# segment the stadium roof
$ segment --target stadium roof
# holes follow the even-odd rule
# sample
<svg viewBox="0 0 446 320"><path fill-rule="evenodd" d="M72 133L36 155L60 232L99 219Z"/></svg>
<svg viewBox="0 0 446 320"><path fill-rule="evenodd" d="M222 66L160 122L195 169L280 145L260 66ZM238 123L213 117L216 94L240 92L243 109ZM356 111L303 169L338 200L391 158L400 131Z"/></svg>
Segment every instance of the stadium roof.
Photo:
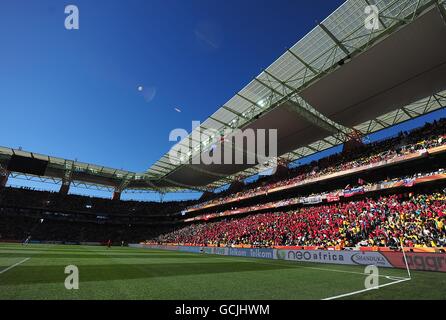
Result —
<svg viewBox="0 0 446 320"><path fill-rule="evenodd" d="M146 172L160 178L156 185L189 187L206 186L214 188L224 185L237 177L245 177L258 173L259 169L246 165L203 165L191 164L191 160L218 144L220 136L216 135L201 140L198 146L194 137L209 129L221 132L228 129L267 128L276 127L279 131L279 154L289 161L341 144L357 129L365 135L425 113L415 110L419 104L431 101L430 98L411 104L425 97L432 97L435 105L439 107L436 94L445 89L446 84L442 78L446 70L446 43L438 39L446 39L446 28L445 1L417 0L379 1L351 0L346 2L240 91L177 145L191 150L186 158L171 160L171 154L166 154ZM375 4L379 10L380 29L376 30L365 28L365 6Z"/></svg>
<svg viewBox="0 0 446 320"><path fill-rule="evenodd" d="M137 180L144 179L144 175L128 171L110 168L102 166L45 155L35 153L13 148L0 147L0 169L6 170L11 157L16 156L32 159L41 160L47 162L45 173L41 176L25 172L11 172L12 177L21 177L30 180L38 180L44 182L53 182L59 184L65 179L72 181L75 186L90 188L95 188L101 190L113 190L127 180Z"/></svg>
<svg viewBox="0 0 446 320"><path fill-rule="evenodd" d="M217 188L242 177L247 177L258 173L261 165L221 165L187 164L215 146L222 149L228 142L220 143L221 136L216 134L200 140L199 145L193 140L196 134L211 129L217 132L239 129L255 128L278 129L278 153L283 160L292 161L344 143L354 131L366 135L436 110L446 105L446 83L443 78L446 72L446 18L446 0L348 0L221 107L186 138L179 142L178 146L193 146L187 157L173 161L167 153L144 173L137 173L109 168L0 147L0 163L4 168L12 154L22 154L27 157L43 158L48 160L48 167L43 178L60 182L68 179L79 186L125 190L153 190L166 192L187 189L209 190ZM379 30L365 28L365 7L375 4L379 11ZM26 178L37 178L30 173L11 173ZM234 150L243 153L247 150Z"/></svg>

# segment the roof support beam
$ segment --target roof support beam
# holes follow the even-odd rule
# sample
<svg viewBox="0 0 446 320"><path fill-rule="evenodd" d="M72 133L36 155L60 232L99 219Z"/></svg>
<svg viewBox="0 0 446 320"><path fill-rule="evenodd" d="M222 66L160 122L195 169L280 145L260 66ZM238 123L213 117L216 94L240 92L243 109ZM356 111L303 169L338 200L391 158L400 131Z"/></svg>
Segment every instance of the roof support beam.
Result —
<svg viewBox="0 0 446 320"><path fill-rule="evenodd" d="M211 117L208 118L219 123L225 126L228 126L228 124L221 121L211 116Z"/></svg>
<svg viewBox="0 0 446 320"><path fill-rule="evenodd" d="M246 101L254 105L260 109L262 109L262 108L259 104L244 96L239 93L236 93L236 95L240 97Z"/></svg>
<svg viewBox="0 0 446 320"><path fill-rule="evenodd" d="M433 95L433 96L435 100L440 107L444 107L444 106L440 101L440 100L436 94ZM429 103L428 101L427 105L428 107Z"/></svg>
<svg viewBox="0 0 446 320"><path fill-rule="evenodd" d="M60 194L64 194L64 195L68 194L72 180L72 174L74 170L74 161L70 161L72 162L66 160L65 163L65 170L63 174L62 183L60 188L59 191Z"/></svg>
<svg viewBox="0 0 446 320"><path fill-rule="evenodd" d="M288 101L295 107L295 111L301 116L311 123L331 133L341 133L347 135L351 130L331 120L320 113L309 104L301 97L296 94L297 99L289 99ZM277 82L278 82L283 86L287 87L287 88L292 91L296 90L266 70L263 71ZM262 82L263 81L257 80L266 87L270 88Z"/></svg>
<svg viewBox="0 0 446 320"><path fill-rule="evenodd" d="M296 54L289 49L287 49L287 53L288 52L295 58L300 62L308 69L313 73L316 74L318 74L318 71L309 64L306 62Z"/></svg>
<svg viewBox="0 0 446 320"><path fill-rule="evenodd" d="M317 152L319 152L319 150L315 148L310 145L309 145L305 146L305 147L311 150L316 153Z"/></svg>
<svg viewBox="0 0 446 320"><path fill-rule="evenodd" d="M202 169L195 166L190 165L189 168L190 168L195 171L207 174L212 176L221 178L222 177L226 177L226 175L222 174L215 173L208 170Z"/></svg>
<svg viewBox="0 0 446 320"><path fill-rule="evenodd" d="M190 138L191 141L197 144L201 145L202 141L199 141L192 138ZM197 146L194 144L192 144L192 146Z"/></svg>
<svg viewBox="0 0 446 320"><path fill-rule="evenodd" d="M176 185L184 189L185 188L191 190L199 191L201 192L210 191L206 188L202 188L188 185L184 184L171 180L167 178L163 178L163 180L175 185Z"/></svg>
<svg viewBox="0 0 446 320"><path fill-rule="evenodd" d="M163 175L166 173L159 170L152 167L153 168L150 168L151 171L155 171L156 173L163 174Z"/></svg>
<svg viewBox="0 0 446 320"><path fill-rule="evenodd" d="M289 102L294 108L293 110L309 122L333 134L338 133L342 135L347 136L352 130L338 123L337 123L326 117L315 109L307 102L300 96L294 93L294 100L292 96L288 98L287 102ZM293 91L295 90L284 82L269 72L265 70L263 71L282 85ZM260 79L255 79L260 83L267 88L272 89L264 83ZM345 142L339 139L337 139L342 143Z"/></svg>
<svg viewBox="0 0 446 320"><path fill-rule="evenodd" d="M386 128L390 126L390 125L381 120L377 118L373 120L375 121L375 122L379 124L384 128Z"/></svg>
<svg viewBox="0 0 446 320"><path fill-rule="evenodd" d="M114 196L119 194L119 198L121 194L127 187L134 178L134 176L128 175L125 177L124 177L119 185L119 186L116 187L114 192Z"/></svg>
<svg viewBox="0 0 446 320"><path fill-rule="evenodd" d="M216 129L210 129L206 127L202 126L200 126L200 131L201 134L208 137L212 139L212 136L209 135L202 131L205 130L206 131L216 131ZM201 129L204 129L202 130Z"/></svg>
<svg viewBox="0 0 446 320"><path fill-rule="evenodd" d="M158 162L163 164L168 165L175 167L172 163L166 162L162 160L158 160Z"/></svg>
<svg viewBox="0 0 446 320"><path fill-rule="evenodd" d="M284 94L271 87L266 84L261 80L257 78L253 79L256 81L276 94L282 97L284 97ZM279 82L284 86L288 88L293 91L296 90L293 88L292 90L290 86L285 86L283 82L282 82L276 78L272 76L275 80ZM266 71L263 72L267 73ZM269 75L271 74L269 73L268 73Z"/></svg>
<svg viewBox="0 0 446 320"><path fill-rule="evenodd" d="M223 104L222 108L234 114L247 120L249 120L249 118L248 118L242 114L224 105Z"/></svg>
<svg viewBox="0 0 446 320"><path fill-rule="evenodd" d="M300 158L304 156L303 155L295 151L294 151L290 152L290 153ZM295 161L294 159L293 161Z"/></svg>
<svg viewBox="0 0 446 320"><path fill-rule="evenodd" d="M326 26L321 23L319 25L322 29L335 43L347 56L350 56L350 53L348 49L340 42Z"/></svg>
<svg viewBox="0 0 446 320"><path fill-rule="evenodd" d="M335 145L329 141L325 138L323 139L322 140L331 146L334 147Z"/></svg>
<svg viewBox="0 0 446 320"><path fill-rule="evenodd" d="M414 117L403 107L401 109L403 112L404 113L411 119Z"/></svg>
<svg viewBox="0 0 446 320"><path fill-rule="evenodd" d="M442 18L445 24L446 24L446 10L444 6L444 1L437 1L437 3L436 4L441 16L442 16Z"/></svg>
<svg viewBox="0 0 446 320"><path fill-rule="evenodd" d="M169 170L173 169L172 168L163 166L163 165L158 164L154 164L154 166L164 169Z"/></svg>

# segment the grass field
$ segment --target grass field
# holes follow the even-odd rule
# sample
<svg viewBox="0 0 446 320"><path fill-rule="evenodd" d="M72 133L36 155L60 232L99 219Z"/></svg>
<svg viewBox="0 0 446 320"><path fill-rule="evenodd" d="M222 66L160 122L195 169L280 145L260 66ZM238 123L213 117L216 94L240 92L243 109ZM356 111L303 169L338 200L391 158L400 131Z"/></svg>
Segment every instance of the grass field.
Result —
<svg viewBox="0 0 446 320"><path fill-rule="evenodd" d="M74 246L0 244L0 299L167 299L171 300L192 299L321 299L329 298L340 299L446 299L446 274L425 272L412 272L412 280L402 281L395 277L407 277L405 270L380 269L380 289L363 292L365 278L364 267L300 263L283 261L216 256L176 252L116 247L108 249L104 247ZM67 276L64 272L66 265L76 265L79 270L79 290L67 290L64 285Z"/></svg>

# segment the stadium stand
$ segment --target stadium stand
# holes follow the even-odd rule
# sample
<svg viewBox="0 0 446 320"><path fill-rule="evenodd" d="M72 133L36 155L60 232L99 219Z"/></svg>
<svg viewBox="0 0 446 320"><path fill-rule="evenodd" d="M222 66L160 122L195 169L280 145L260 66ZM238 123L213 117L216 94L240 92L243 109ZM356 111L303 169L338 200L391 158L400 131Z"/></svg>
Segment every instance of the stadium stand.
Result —
<svg viewBox="0 0 446 320"><path fill-rule="evenodd" d="M103 242L109 239L119 242L139 242L147 239L159 243L222 246L250 246L259 247L282 246L313 246L325 248L340 248L356 246L375 246L396 247L401 238L408 247L445 247L445 229L446 199L444 195L444 158L439 158L435 155L418 161L425 161L421 167L407 160L390 173L376 174L366 181L361 178L364 174L354 174L349 181L356 181L340 189L339 184L345 182L339 178L320 185L316 191L309 189L268 195L269 190L309 179L364 166L371 172L375 163L404 155L423 154L430 149L446 145L445 118L408 132L401 132L396 136L376 142L363 145L289 170L286 176L282 174L263 178L251 184L238 186L242 191L216 194L211 201L155 202L123 201L8 187L0 188L0 241L20 241L29 236L38 241L85 242ZM265 198L248 201L258 193L263 194ZM422 186L414 185L417 179L423 182ZM247 197L246 201L233 201L241 197ZM336 195L334 199L328 200L331 195ZM376 187L385 185L384 190Z"/></svg>
<svg viewBox="0 0 446 320"><path fill-rule="evenodd" d="M341 201L341 199L351 198L357 195L361 195L383 191L392 191L425 183L438 182L441 184L446 178L445 168L442 168L432 172L421 173L390 179L372 183L367 183L362 179L358 179L358 185L353 187L349 185L344 189L331 190L323 193L312 193L306 196L299 196L286 199L282 199L265 203L259 203L249 206L244 206L238 207L236 203L229 209L212 213L208 213L191 218L185 219L185 222L207 220L220 217L224 217L246 213L258 212L273 208L282 208L302 204L306 205L311 204L316 204L324 202L328 203Z"/></svg>
<svg viewBox="0 0 446 320"><path fill-rule="evenodd" d="M355 149L330 156L311 163L291 169L285 178L276 176L266 177L245 186L243 190L232 194L228 191L215 195L213 199L198 203L187 210L192 217L184 221L193 223L154 239L157 243L217 246L266 247L297 246L313 246L319 248L340 248L362 246L399 247L401 239L406 247L446 247L446 231L445 227L446 201L444 181L435 186L429 185L408 192L405 188L414 186L414 182L418 179L423 182L433 179L439 175L443 178L444 169L437 169L430 172L422 173L419 168L403 163L401 167L408 167L408 174L371 182L362 180L358 174L353 177L358 180L358 187L349 185L342 189L329 189L332 183L328 183L319 194L312 193L300 198L282 196L271 202L267 200L249 203L249 198L264 195L268 200L268 190L323 176L367 165L371 169L375 163L408 154L423 153L430 149L445 145L446 139L445 118L408 132L400 132L397 136L373 143L362 145ZM327 195L336 195L338 204L328 203ZM361 190L356 198L350 198L354 193L350 190ZM383 185L386 192L375 192ZM389 186L398 186L390 191ZM366 194L368 190L376 193ZM213 218L216 222L208 222ZM338 197L345 192L344 197ZM236 218L229 219L234 214Z"/></svg>
<svg viewBox="0 0 446 320"><path fill-rule="evenodd" d="M233 194L228 194L225 192L215 195L215 198L195 205L192 209L199 209L211 205L217 205L225 203L232 198L237 198L245 196L253 196L259 193L275 187L287 185L304 180L347 170L353 168L373 164L385 160L391 159L400 155L413 153L446 144L446 119L442 118L410 132L401 132L395 137L374 143L366 144L348 152L338 153L307 164L290 169L288 177L266 176L253 183L246 185L243 191Z"/></svg>
<svg viewBox="0 0 446 320"><path fill-rule="evenodd" d="M173 202L166 202L162 203L156 202L132 201L114 201L109 199L94 197L89 197L78 195L62 195L56 192L38 191L27 188L3 188L0 195L2 203L12 206L29 207L51 210L66 210L83 211L110 214L143 214L147 216L154 215L164 216L171 213L177 213L187 206L195 201Z"/></svg>
<svg viewBox="0 0 446 320"><path fill-rule="evenodd" d="M162 243L182 243L186 244L227 246L240 245L259 247L288 246L315 246L321 248L335 247L340 248L359 246L373 246L398 247L401 238L407 247L441 247L446 246L446 198L444 193L434 193L428 194L420 194L407 196L400 194L375 199L367 198L363 200L337 204L308 207L294 211L262 214L224 221L191 225L159 237L157 240Z"/></svg>
<svg viewBox="0 0 446 320"><path fill-rule="evenodd" d="M72 244L78 244L84 242L105 244L108 239L119 245L123 240L125 244L135 242L142 238L149 236L156 236L162 230L168 231L170 229L161 226L151 227L138 225L112 224L100 224L88 222L84 222L80 220L73 221L65 219L60 220L48 219L44 219L43 223L40 223L40 218L6 211L0 212L0 241L9 242L24 241L29 235L31 241Z"/></svg>
<svg viewBox="0 0 446 320"><path fill-rule="evenodd" d="M114 200L76 195L64 195L54 192L39 191L26 188L0 187L0 241L20 241L30 236L37 241L88 242L104 242L108 239L119 242L136 242L149 236L156 236L164 230L166 232L172 228L165 226L175 224L175 215L187 206L191 205L194 201L174 202L147 202Z"/></svg>

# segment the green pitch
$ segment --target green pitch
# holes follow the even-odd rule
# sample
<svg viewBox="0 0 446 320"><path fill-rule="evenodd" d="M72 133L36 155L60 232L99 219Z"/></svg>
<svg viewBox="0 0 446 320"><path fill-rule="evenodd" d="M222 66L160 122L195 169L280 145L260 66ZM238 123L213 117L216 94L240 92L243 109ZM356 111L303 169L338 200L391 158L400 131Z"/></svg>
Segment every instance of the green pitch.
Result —
<svg viewBox="0 0 446 320"><path fill-rule="evenodd" d="M299 263L282 261L216 256L165 251L115 247L108 249L103 247L76 246L0 244L0 299L203 299L319 299L339 297L341 299L446 299L446 274L425 272L412 272L412 280L403 280L408 275L404 270L380 269L380 288L363 292L365 278L364 267ZM79 290L67 290L64 284L67 276L64 272L67 265L76 265L79 271Z"/></svg>

